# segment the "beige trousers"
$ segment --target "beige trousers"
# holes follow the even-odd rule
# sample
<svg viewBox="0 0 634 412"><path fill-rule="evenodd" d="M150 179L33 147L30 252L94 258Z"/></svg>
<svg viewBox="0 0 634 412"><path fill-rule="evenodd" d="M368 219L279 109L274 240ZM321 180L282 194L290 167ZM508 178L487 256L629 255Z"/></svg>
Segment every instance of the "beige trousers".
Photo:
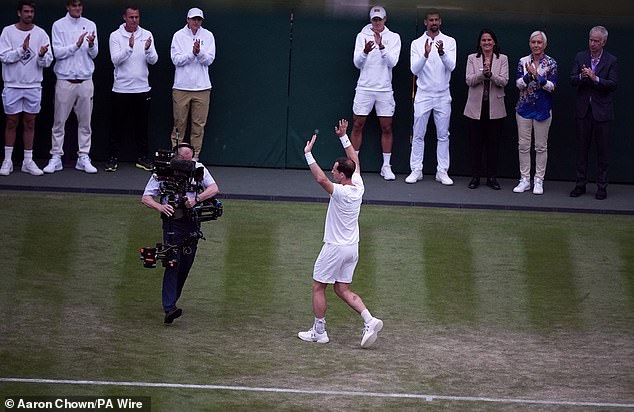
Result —
<svg viewBox="0 0 634 412"><path fill-rule="evenodd" d="M72 83L66 80L57 80L55 88L54 107L54 117L52 131L52 145L50 153L54 156L62 156L65 133L65 124L70 114L71 110L75 112L78 123L78 156L88 156L91 148L91 117L93 106L93 100L94 86L92 80L86 80L80 83Z"/></svg>
<svg viewBox="0 0 634 412"><path fill-rule="evenodd" d="M188 91L173 89L173 107L174 127L171 136L172 147L183 141L187 127L188 116L191 114L190 134L190 141L195 150L194 157L199 158L202 147L204 132L204 128L206 124L209 110L211 90L195 91Z"/></svg>
<svg viewBox="0 0 634 412"><path fill-rule="evenodd" d="M534 177L543 181L545 174L547 163L547 148L548 134L552 119L552 115L547 119L543 121L538 121L531 119L526 119L516 113L516 117L518 132L518 140L519 162L520 174L522 179L530 180L531 160L530 151L533 131L535 142L535 156L536 168Z"/></svg>

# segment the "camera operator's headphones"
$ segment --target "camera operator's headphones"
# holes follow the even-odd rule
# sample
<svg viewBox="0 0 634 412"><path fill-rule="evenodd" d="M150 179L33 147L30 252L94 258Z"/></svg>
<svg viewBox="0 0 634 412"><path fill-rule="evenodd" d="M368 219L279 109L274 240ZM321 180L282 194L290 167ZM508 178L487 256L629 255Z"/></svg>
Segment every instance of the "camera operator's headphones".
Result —
<svg viewBox="0 0 634 412"><path fill-rule="evenodd" d="M189 148L192 152L192 156L195 156L196 153L194 148L191 144L187 143L180 143L173 147L173 151L176 155L177 153L179 148Z"/></svg>

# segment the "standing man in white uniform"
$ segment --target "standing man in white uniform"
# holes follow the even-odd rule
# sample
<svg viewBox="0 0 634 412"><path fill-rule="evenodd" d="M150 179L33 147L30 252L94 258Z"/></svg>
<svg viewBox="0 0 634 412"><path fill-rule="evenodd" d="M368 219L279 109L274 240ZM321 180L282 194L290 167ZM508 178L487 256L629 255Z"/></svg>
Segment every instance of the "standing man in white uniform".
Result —
<svg viewBox="0 0 634 412"><path fill-rule="evenodd" d="M33 23L35 15L35 3L30 0L19 0L17 7L18 22L5 27L0 35L0 60L2 64L2 75L4 86L2 97L6 118L5 133L4 160L0 169L0 175L9 175L13 170L12 155L16 139L17 127L22 116L24 151L24 158L21 170L32 175L44 175L32 159L32 153L34 138L35 119L41 108L41 93L44 67L49 67L53 59L50 49L50 40L45 31Z"/></svg>
<svg viewBox="0 0 634 412"><path fill-rule="evenodd" d="M54 119L52 131L52 138L51 159L43 171L47 173L53 173L63 169L62 160L65 131L65 125L72 109L76 113L78 124L78 157L75 169L90 173L97 173L97 169L92 164L89 156L92 136L91 122L94 88L92 77L95 66L93 61L97 56L98 52L97 31L96 26L92 21L82 17L83 9L83 4L81 0L66 0L67 15L53 23L52 31L52 40L53 52L56 60L54 69L57 79L55 90Z"/></svg>
<svg viewBox="0 0 634 412"><path fill-rule="evenodd" d="M369 15L371 23L366 25L356 37L353 61L355 66L360 70L353 106L353 126L350 139L358 154L362 143L362 133L367 117L374 107L381 127L381 143L383 158L383 164L380 174L386 180L395 180L395 176L391 169L391 158L393 142L392 119L395 109L395 103L392 86L392 70L398 62L401 46L401 40L398 34L389 30L385 25L387 18L385 9L379 6L371 7Z"/></svg>
<svg viewBox="0 0 634 412"><path fill-rule="evenodd" d="M426 27L426 32L411 43L411 71L417 78L417 90L414 103L414 115L413 138L410 159L411 174L405 179L406 183L415 183L423 179L424 140L428 121L432 110L437 133L437 168L435 180L445 185L453 185L453 180L447 175L450 163L449 148L449 127L451 112L451 97L449 88L450 76L456 65L456 40L440 32L442 22L439 11L432 9L426 12L424 23Z"/></svg>
<svg viewBox="0 0 634 412"><path fill-rule="evenodd" d="M324 244L314 266L312 292L313 311L315 317L313 326L310 330L299 332L298 337L306 342L328 343L329 339L326 330L325 314L327 308L325 291L329 283L333 284L335 294L361 315L364 321L364 328L361 344L364 348L372 345L383 326L383 321L372 316L359 296L349 289L358 259L359 226L358 221L364 188L364 184L360 174L358 157L346 133L348 122L342 118L334 128L345 150L347 157L341 157L336 160L332 169L332 173L335 183L331 182L316 162L311 152L317 136L313 135L304 148L306 160L313 176L317 182L330 196L325 225Z"/></svg>
<svg viewBox="0 0 634 412"><path fill-rule="evenodd" d="M127 6L123 14L124 23L116 30L110 34L109 42L111 59L114 66L114 81L112 91L112 120L109 150L109 158L104 170L112 172L117 170L121 139L127 132L135 142L137 159L136 167L149 171L153 170L153 163L148 157L148 134L150 102L151 102L148 66L156 63L159 58L154 45L152 33L140 26L140 10L134 6Z"/></svg>
<svg viewBox="0 0 634 412"><path fill-rule="evenodd" d="M194 148L194 160L198 160L202 147L205 127L209 111L211 92L212 87L209 74L209 66L214 62L216 51L215 40L212 33L202 27L204 18L203 11L198 8L191 8L187 15L187 25L174 34L171 45L171 58L175 68L175 75L173 87L173 108L174 126L171 136L172 145L175 146L183 141L187 125L188 118L191 114L190 133L191 144Z"/></svg>

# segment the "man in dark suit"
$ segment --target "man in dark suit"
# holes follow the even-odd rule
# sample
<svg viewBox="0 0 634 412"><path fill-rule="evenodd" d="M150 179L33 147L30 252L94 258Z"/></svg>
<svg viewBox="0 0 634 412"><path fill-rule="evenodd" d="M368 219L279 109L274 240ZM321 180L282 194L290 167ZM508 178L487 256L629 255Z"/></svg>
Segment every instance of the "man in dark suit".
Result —
<svg viewBox="0 0 634 412"><path fill-rule="evenodd" d="M617 87L618 79L617 58L604 50L608 35L606 28L602 26L595 26L589 32L589 49L577 53L571 73L571 85L578 87L576 102L576 125L578 145L578 150L576 164L576 187L570 192L570 197L578 197L586 192L588 157L591 142L594 137L597 147L598 167L596 199L601 200L607 198L607 173L609 158L609 138L611 123L614 118L613 100L612 96Z"/></svg>

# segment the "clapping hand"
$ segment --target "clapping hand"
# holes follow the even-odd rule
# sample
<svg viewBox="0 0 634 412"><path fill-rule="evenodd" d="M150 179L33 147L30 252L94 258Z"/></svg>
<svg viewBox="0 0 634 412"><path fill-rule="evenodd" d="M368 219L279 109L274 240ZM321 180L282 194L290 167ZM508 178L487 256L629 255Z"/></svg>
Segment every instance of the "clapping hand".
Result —
<svg viewBox="0 0 634 412"><path fill-rule="evenodd" d="M526 62L525 66L527 73L529 73L534 80L537 80L539 76L537 70L537 68L530 62Z"/></svg>
<svg viewBox="0 0 634 412"><path fill-rule="evenodd" d="M483 75L488 78L490 78L492 74L491 69L491 64L490 60L486 59L485 58L483 65Z"/></svg>
<svg viewBox="0 0 634 412"><path fill-rule="evenodd" d="M92 33L87 36L88 45L91 49L94 45L94 43L96 36L95 31L92 32Z"/></svg>
<svg viewBox="0 0 634 412"><path fill-rule="evenodd" d="M438 52L439 56L443 56L444 54L444 45L442 41L443 40L438 40L437 42L436 40L436 45Z"/></svg>
<svg viewBox="0 0 634 412"><path fill-rule="evenodd" d="M372 41L367 41L366 40L365 45L363 52L366 54L367 54L373 50L374 46L375 43Z"/></svg>
<svg viewBox="0 0 634 412"><path fill-rule="evenodd" d="M46 44L41 47L39 51L39 57L44 57L44 55L48 52L49 46L49 44Z"/></svg>
<svg viewBox="0 0 634 412"><path fill-rule="evenodd" d="M25 38L22 47L25 52L29 49L30 43L30 35L31 35L29 32Z"/></svg>
<svg viewBox="0 0 634 412"><path fill-rule="evenodd" d="M587 67L588 66L583 65L581 71L582 78L588 78L592 80L595 80L596 76L592 69Z"/></svg>
<svg viewBox="0 0 634 412"><path fill-rule="evenodd" d="M85 38L86 38L87 32L83 32L79 37L76 43L77 48L80 48L82 44L83 43Z"/></svg>
<svg viewBox="0 0 634 412"><path fill-rule="evenodd" d="M374 40L375 44L380 48L378 49L383 49L384 47L382 43L382 37L378 32L374 31Z"/></svg>
<svg viewBox="0 0 634 412"><path fill-rule="evenodd" d="M425 55L424 53L425 58L428 58L431 51L432 46L433 42L433 40L431 43L429 39L426 39L425 44Z"/></svg>

